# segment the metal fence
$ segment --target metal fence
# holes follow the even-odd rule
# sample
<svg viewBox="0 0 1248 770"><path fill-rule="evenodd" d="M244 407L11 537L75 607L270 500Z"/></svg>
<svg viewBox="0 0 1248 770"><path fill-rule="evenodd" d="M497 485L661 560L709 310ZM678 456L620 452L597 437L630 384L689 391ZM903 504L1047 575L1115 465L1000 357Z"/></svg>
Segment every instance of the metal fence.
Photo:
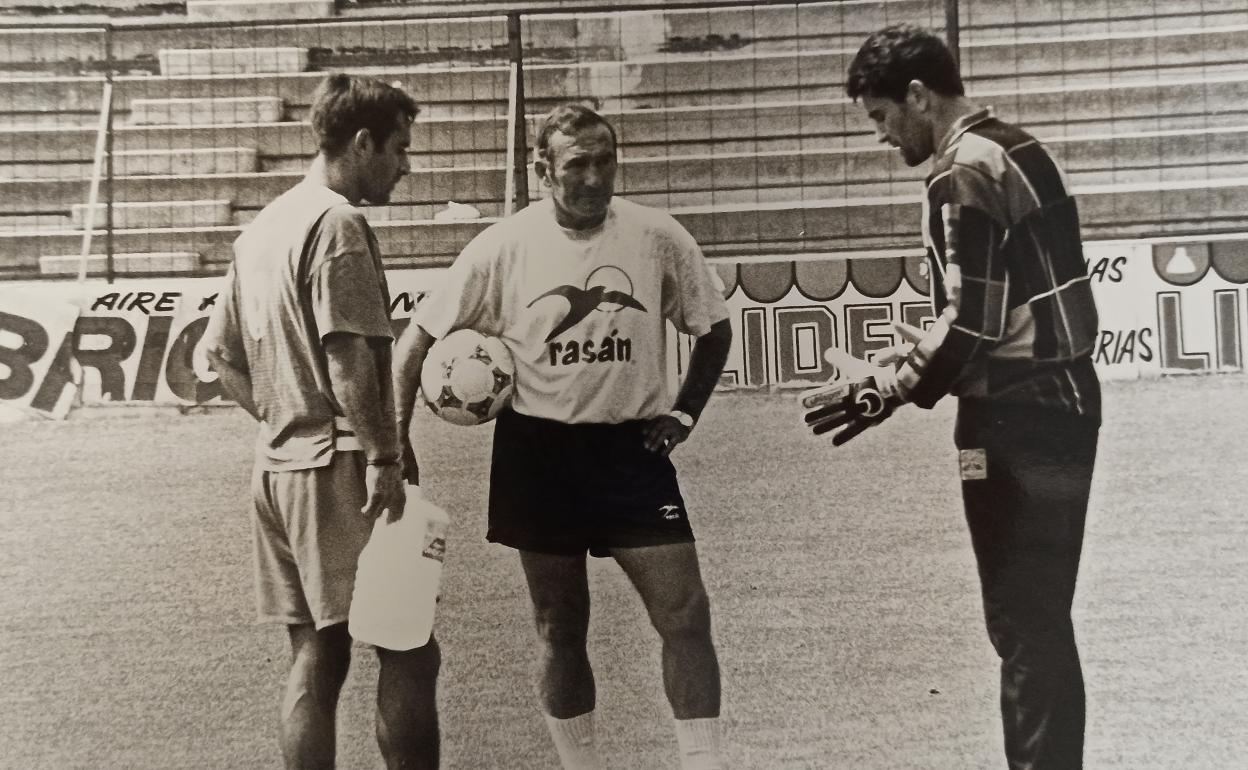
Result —
<svg viewBox="0 0 1248 770"><path fill-rule="evenodd" d="M757 2L509 9L501 14L431 15L414 8L320 20L239 23L117 22L105 25L0 27L0 277L74 276L83 264L100 275L209 274L223 271L239 228L301 176L316 148L306 121L312 92L326 70L368 73L402 85L422 105L413 140L412 170L387 205L366 208L390 265L446 265L479 230L542 191L526 164L536 118L560 100L578 100L597 107L616 125L620 139L619 194L672 211L713 257L751 257L803 253L914 251L922 175L876 141L861 108L844 98L844 70L864 36L887 23L913 22L936 29L957 43L969 93L1050 143L1079 190L1087 236L1116 237L1248 230L1248 51L1240 44L1248 19L1242 0L1177 0L1163 4L1099 0L873 0ZM111 110L101 110L111 84Z"/></svg>

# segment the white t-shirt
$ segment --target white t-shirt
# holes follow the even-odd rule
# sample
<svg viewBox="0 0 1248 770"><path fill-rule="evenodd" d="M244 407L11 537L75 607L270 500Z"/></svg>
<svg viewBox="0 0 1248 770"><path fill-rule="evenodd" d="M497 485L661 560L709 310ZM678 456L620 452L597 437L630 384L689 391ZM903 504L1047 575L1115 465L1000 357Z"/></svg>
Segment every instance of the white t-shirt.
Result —
<svg viewBox="0 0 1248 770"><path fill-rule="evenodd" d="M266 206L234 243L235 257L204 334L204 346L250 373L255 402L261 418L258 455L263 468L276 471L324 467L333 460L334 416L342 414L326 368L323 341L329 333L347 333L369 338L390 340L389 294L378 244L361 211L336 192L306 179Z"/></svg>
<svg viewBox="0 0 1248 770"><path fill-rule="evenodd" d="M558 226L551 201L545 199L488 228L471 242L448 271L443 285L419 306L414 320L436 339L465 326L502 339L513 354L517 368L514 407L519 413L569 423L616 423L664 414L673 407L666 376L666 318L680 331L700 337L714 324L728 317L726 304L699 247L688 232L666 213L615 198L602 225L589 231L571 231Z"/></svg>

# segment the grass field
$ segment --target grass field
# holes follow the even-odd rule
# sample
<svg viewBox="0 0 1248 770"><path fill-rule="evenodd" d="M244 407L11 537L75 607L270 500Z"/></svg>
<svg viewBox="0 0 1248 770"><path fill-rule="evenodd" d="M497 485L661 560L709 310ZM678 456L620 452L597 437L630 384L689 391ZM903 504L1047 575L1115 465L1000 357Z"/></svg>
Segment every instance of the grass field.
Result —
<svg viewBox="0 0 1248 770"><path fill-rule="evenodd" d="M930 413L909 409L840 450L804 434L792 395L717 395L692 441L676 455L700 544L724 675L724 713L733 767L754 769L965 770L1002 767L995 658L983 630L974 566L958 500L951 402ZM0 766L7 768L277 768L276 712L287 656L284 632L253 623L249 523L243 512L254 428L235 410L202 415L142 414L4 426L0 470ZM1173 770L1243 767L1248 750L1248 549L1248 508L1244 488L1248 456L1248 378L1227 376L1107 385L1106 412L1076 611L1089 691L1087 767ZM451 428L426 415L418 424L427 493L454 516L439 624L445 657L441 694L445 767L468 770L557 767L531 692L533 630L515 555L483 541L489 431ZM594 608L590 650L599 678L599 726L611 769L674 770L675 742L658 675L658 644L627 581L612 562L595 561L591 573ZM380 768L371 733L371 690L376 664L361 647L340 708L340 767Z"/></svg>

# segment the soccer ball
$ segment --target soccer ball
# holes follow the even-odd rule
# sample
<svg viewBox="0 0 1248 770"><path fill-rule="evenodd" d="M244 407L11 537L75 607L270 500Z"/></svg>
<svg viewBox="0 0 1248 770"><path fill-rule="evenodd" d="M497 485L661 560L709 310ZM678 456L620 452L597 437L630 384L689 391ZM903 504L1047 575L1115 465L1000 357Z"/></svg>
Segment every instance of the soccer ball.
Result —
<svg viewBox="0 0 1248 770"><path fill-rule="evenodd" d="M447 422L468 426L482 424L491 420L509 403L514 391L515 366L509 351L499 339L486 336L472 329L461 329L452 332L432 345L421 369L421 389L431 410Z"/></svg>

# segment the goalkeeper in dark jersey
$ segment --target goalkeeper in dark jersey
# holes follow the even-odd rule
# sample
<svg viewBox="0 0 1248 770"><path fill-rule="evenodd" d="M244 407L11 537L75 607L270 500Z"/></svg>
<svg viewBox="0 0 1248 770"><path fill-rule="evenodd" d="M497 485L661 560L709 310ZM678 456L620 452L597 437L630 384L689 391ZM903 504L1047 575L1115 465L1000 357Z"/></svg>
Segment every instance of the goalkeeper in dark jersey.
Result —
<svg viewBox="0 0 1248 770"><path fill-rule="evenodd" d="M887 418L897 406L909 402L928 409L947 393L959 397L955 441L959 451L964 505L979 572L989 637L1001 659L1001 698L1008 765L1014 770L1065 770L1082 767L1085 714L1084 685L1071 616L1101 415L1101 391L1091 358L1097 334L1097 314L1083 256L1077 208L1062 172L1038 140L967 100L954 56L934 33L900 24L871 34L851 63L847 78L848 96L861 101L880 141L896 147L910 167L931 159L921 226L930 270L935 321L927 331L905 330L914 347L877 375L808 395L806 421L816 433L830 432L838 445Z"/></svg>

